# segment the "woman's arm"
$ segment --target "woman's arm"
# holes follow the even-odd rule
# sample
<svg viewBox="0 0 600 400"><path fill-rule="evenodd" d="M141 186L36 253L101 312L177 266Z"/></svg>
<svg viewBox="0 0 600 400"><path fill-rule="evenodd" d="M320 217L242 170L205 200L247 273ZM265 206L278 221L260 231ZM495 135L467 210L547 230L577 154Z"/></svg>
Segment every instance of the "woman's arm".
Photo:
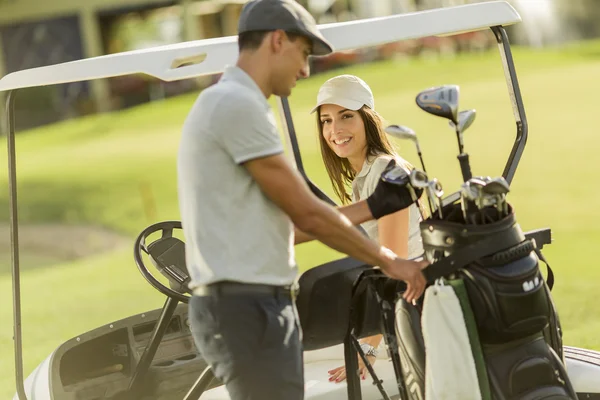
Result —
<svg viewBox="0 0 600 400"><path fill-rule="evenodd" d="M349 205L337 208L340 212L348 218L353 225L358 225L369 220L373 219L373 217L366 201L367 200L363 200ZM314 240L314 238L295 227L295 244L299 244Z"/></svg>
<svg viewBox="0 0 600 400"><path fill-rule="evenodd" d="M378 221L378 231L379 241L381 245L386 247L396 253L399 257L406 258L408 257L409 225L409 214L410 208L405 209L381 218Z"/></svg>

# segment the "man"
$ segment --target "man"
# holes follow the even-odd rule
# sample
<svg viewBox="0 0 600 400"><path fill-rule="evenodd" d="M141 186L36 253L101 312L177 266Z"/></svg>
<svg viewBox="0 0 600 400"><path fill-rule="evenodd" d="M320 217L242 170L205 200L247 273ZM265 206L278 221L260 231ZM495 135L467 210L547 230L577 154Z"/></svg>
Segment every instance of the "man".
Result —
<svg viewBox="0 0 600 400"><path fill-rule="evenodd" d="M412 301L422 294L425 284L421 269L428 263L407 261L370 241L356 229L348 218L313 195L301 177L285 158L273 114L267 101L271 95L289 96L297 80L308 76L308 56L328 54L333 50L319 32L311 15L294 0L252 0L244 6L238 23L240 55L235 66L227 68L219 82L201 93L184 124L178 160L178 179L181 217L185 236L187 264L192 280L193 295L190 301L190 318L196 344L216 376L225 384L231 399L272 400L301 400L304 394L302 351L299 328L290 289L298 275L294 257L294 225L300 242L314 238L337 250L380 268L390 277L408 282L405 299ZM350 206L344 210L356 222L393 212L380 194L369 202Z"/></svg>

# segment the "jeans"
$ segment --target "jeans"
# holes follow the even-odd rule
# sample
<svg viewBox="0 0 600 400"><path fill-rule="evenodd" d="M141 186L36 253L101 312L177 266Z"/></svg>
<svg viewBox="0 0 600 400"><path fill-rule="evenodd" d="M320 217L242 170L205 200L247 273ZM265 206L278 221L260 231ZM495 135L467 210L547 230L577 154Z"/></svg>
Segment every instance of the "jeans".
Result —
<svg viewBox="0 0 600 400"><path fill-rule="evenodd" d="M304 383L303 360L300 329L293 301L289 295L281 294L213 294L205 296L192 296L189 305L189 314L193 336L199 352L212 369L215 376L223 382L232 400L302 400L304 396Z"/></svg>

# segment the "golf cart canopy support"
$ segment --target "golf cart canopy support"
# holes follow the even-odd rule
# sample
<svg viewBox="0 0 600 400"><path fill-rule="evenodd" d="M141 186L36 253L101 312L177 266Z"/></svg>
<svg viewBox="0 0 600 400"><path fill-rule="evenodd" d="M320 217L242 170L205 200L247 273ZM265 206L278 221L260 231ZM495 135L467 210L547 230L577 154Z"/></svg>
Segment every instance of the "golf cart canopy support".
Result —
<svg viewBox="0 0 600 400"><path fill-rule="evenodd" d="M19 249L18 238L17 191L14 110L15 92L19 89L114 77L139 73L146 74L165 81L175 81L223 72L226 65L234 64L238 53L236 36L195 41L86 59L60 64L14 72L0 79L0 91L8 91L6 106L9 188L14 324L16 386L19 399L25 400L22 349ZM517 127L516 139L504 170L503 175L510 184L526 144L527 134L527 123L509 43L504 27L521 21L520 16L510 4L504 1L493 1L481 3L357 21L320 25L319 29L338 51L367 47L404 40L433 36L448 36L477 30L492 29L498 44ZM318 196L327 201L333 203L305 174L287 98L279 98L279 104L284 130L298 169ZM445 205L458 199L459 193L454 193L444 200Z"/></svg>

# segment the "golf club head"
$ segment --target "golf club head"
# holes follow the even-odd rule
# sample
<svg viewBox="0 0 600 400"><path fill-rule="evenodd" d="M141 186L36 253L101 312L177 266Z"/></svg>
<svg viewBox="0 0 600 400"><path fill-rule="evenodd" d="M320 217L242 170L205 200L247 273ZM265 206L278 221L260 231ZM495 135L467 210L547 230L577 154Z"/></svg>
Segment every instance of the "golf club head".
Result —
<svg viewBox="0 0 600 400"><path fill-rule="evenodd" d="M409 178L408 174L401 166L395 165L394 167L388 170L384 171L381 177L382 180L391 184L399 186L406 186L409 182Z"/></svg>
<svg viewBox="0 0 600 400"><path fill-rule="evenodd" d="M422 155L421 150L417 136L414 130L406 126L393 124L385 128L387 134L398 139L408 139L414 142L416 147L423 171L427 171L426 170Z"/></svg>
<svg viewBox="0 0 600 400"><path fill-rule="evenodd" d="M429 183L427 175L422 171L417 169L413 169L410 174L410 181L412 186L416 188L427 188L429 185Z"/></svg>
<svg viewBox="0 0 600 400"><path fill-rule="evenodd" d="M474 201L478 196L478 188L470 183L470 181L466 181L468 182L464 182L461 186L461 196L466 199L472 201Z"/></svg>
<svg viewBox="0 0 600 400"><path fill-rule="evenodd" d="M445 85L427 89L419 93L416 98L416 102L419 107L425 111L431 114L445 118L456 124L458 123L459 90L458 85Z"/></svg>
<svg viewBox="0 0 600 400"><path fill-rule="evenodd" d="M495 195L498 194L505 194L510 191L510 187L508 183L504 177L497 177L488 182L482 189L484 193Z"/></svg>
<svg viewBox="0 0 600 400"><path fill-rule="evenodd" d="M468 189L469 187L469 195L474 197L468 199L475 200L481 195L483 187L487 186L487 182L483 179L482 179L475 177L470 179L466 182Z"/></svg>
<svg viewBox="0 0 600 400"><path fill-rule="evenodd" d="M395 161L392 160L384 171L381 176L381 180L395 186L399 188L404 188L406 193L411 198L411 203L417 200L421 197L423 190L417 190L410 184L410 180L409 175L403 167L396 165Z"/></svg>
<svg viewBox="0 0 600 400"><path fill-rule="evenodd" d="M471 109L469 110L464 110L459 112L458 117L458 127L460 132L464 132L466 130L471 126L474 121L476 117L476 109ZM449 125L455 130L456 125L450 120Z"/></svg>
<svg viewBox="0 0 600 400"><path fill-rule="evenodd" d="M444 192L441 184L438 180L437 178L433 178L430 182L429 180L429 184L431 187L435 196L439 198L443 196Z"/></svg>
<svg viewBox="0 0 600 400"><path fill-rule="evenodd" d="M469 180L471 186L478 186L482 187L486 185L487 183L486 179L482 177L474 177Z"/></svg>
<svg viewBox="0 0 600 400"><path fill-rule="evenodd" d="M408 127L401 125L391 125L385 128L386 133L393 137L400 139L405 139L416 140L416 135L415 131Z"/></svg>

